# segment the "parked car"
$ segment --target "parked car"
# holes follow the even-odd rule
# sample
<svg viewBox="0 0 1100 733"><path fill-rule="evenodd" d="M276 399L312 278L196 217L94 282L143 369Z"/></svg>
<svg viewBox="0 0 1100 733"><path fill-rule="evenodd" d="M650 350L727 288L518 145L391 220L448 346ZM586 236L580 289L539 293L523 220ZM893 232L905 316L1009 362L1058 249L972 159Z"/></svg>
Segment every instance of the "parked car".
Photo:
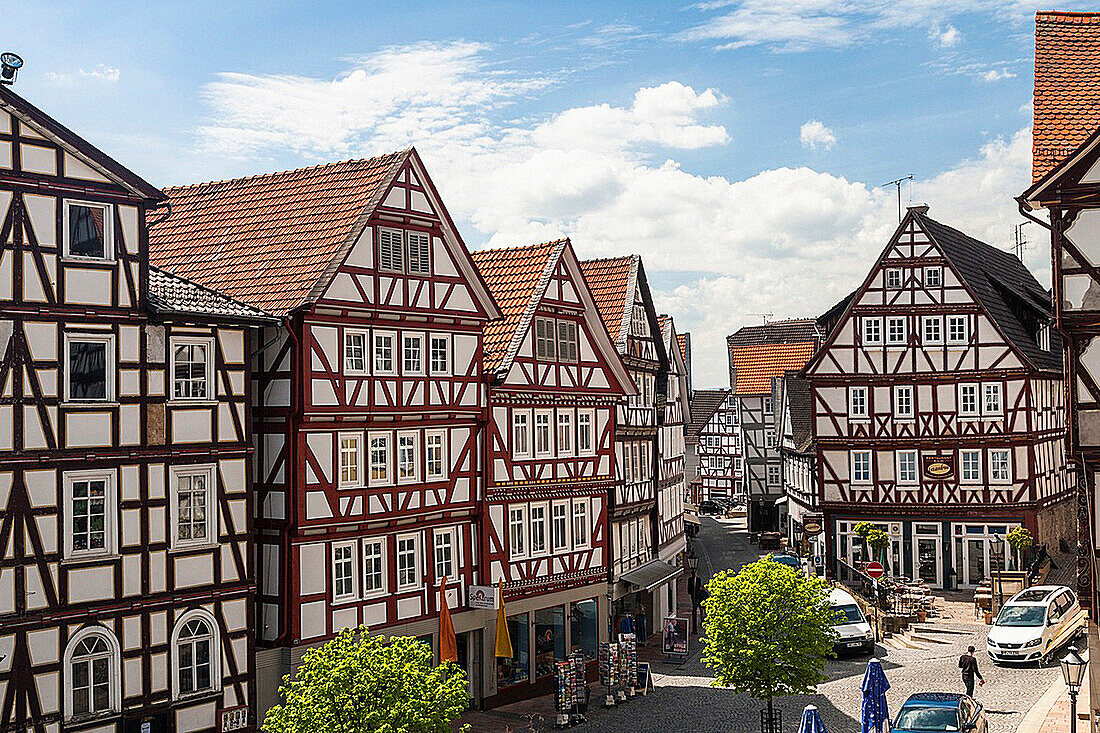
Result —
<svg viewBox="0 0 1100 733"><path fill-rule="evenodd" d="M848 652L873 653L875 648L874 634L856 599L848 592L840 588L836 588L829 592L828 601L833 611L839 615L834 624L834 630L839 634L833 648L837 653Z"/></svg>
<svg viewBox="0 0 1100 733"><path fill-rule="evenodd" d="M785 565L799 571L803 570L803 564L801 559L791 555L779 554L763 555L761 559L770 557L772 561Z"/></svg>
<svg viewBox="0 0 1100 733"><path fill-rule="evenodd" d="M959 693L928 692L912 694L899 710L892 726L892 733L922 733L934 731L958 731L962 733L987 733L988 725L982 705L969 696Z"/></svg>
<svg viewBox="0 0 1100 733"><path fill-rule="evenodd" d="M703 500L699 506L699 514L703 515L708 514L719 514L723 511L719 505L713 500Z"/></svg>
<svg viewBox="0 0 1100 733"><path fill-rule="evenodd" d="M987 638L987 653L993 662L1019 662L1040 661L1066 643L1084 628L1086 614L1083 613L1075 593L1065 586L1048 585L1031 587L1018 592L1004 604L997 616Z"/></svg>

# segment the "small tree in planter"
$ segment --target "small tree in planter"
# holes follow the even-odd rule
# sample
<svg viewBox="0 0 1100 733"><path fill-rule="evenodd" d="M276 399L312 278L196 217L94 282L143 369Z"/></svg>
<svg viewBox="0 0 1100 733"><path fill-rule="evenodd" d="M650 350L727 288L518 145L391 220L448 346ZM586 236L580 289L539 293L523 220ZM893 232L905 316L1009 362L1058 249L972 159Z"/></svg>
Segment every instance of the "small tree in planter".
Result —
<svg viewBox="0 0 1100 733"><path fill-rule="evenodd" d="M873 552L874 558L882 562L884 558L884 552L889 544L889 537L885 531L873 527L868 533L865 539L866 544L870 547Z"/></svg>
<svg viewBox="0 0 1100 733"><path fill-rule="evenodd" d="M1034 540L1030 532L1027 528L1021 526L1013 529L1006 535L1006 540L1012 549L1012 557L1015 568L1022 567L1023 560L1026 556L1027 551L1034 545Z"/></svg>
<svg viewBox="0 0 1100 733"><path fill-rule="evenodd" d="M853 528L853 533L862 540L864 561L871 561L868 543L868 535L876 529L872 523L864 521L855 524Z"/></svg>

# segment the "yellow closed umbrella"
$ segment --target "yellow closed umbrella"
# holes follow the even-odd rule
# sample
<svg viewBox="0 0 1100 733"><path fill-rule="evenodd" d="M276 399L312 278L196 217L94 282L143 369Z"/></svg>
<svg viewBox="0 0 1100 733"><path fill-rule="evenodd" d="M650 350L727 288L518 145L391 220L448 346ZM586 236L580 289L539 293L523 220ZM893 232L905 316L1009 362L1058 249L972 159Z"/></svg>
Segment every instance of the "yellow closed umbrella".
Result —
<svg viewBox="0 0 1100 733"><path fill-rule="evenodd" d="M497 618L495 654L496 657L510 658L513 656L513 651L506 618L506 614L503 596L503 583L501 580L498 586L499 598L499 602Z"/></svg>

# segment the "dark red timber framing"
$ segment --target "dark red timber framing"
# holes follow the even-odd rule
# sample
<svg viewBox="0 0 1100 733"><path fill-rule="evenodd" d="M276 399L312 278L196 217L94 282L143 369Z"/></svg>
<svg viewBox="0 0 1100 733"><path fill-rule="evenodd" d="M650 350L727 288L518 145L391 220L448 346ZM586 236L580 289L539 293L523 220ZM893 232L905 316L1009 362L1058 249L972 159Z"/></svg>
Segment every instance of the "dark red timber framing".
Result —
<svg viewBox="0 0 1100 733"><path fill-rule="evenodd" d="M252 327L270 320L265 313L148 266L147 222L164 195L11 91L0 86L0 150L0 197L0 549L0 659L0 729L27 731L127 730L147 722L151 731L219 731L225 714L253 730L251 519L248 366ZM90 671L94 692L81 682Z"/></svg>

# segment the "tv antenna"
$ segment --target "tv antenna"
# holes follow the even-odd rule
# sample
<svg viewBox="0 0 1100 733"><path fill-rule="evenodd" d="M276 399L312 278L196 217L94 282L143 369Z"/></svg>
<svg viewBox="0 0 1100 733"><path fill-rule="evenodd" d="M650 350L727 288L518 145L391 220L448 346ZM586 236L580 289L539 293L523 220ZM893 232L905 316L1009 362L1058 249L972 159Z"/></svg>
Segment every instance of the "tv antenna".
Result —
<svg viewBox="0 0 1100 733"><path fill-rule="evenodd" d="M1016 257L1022 262L1023 258L1028 242L1023 233L1023 227L1034 222L1027 220L1014 226L1014 243L1012 250Z"/></svg>
<svg viewBox="0 0 1100 733"><path fill-rule="evenodd" d="M768 319L775 314L771 312L764 312L762 313L750 313L747 315L753 316L757 316L762 317L763 325L765 325L768 323Z"/></svg>
<svg viewBox="0 0 1100 733"><path fill-rule="evenodd" d="M881 187L895 186L897 190L898 220L900 224L902 218L902 214L901 193L902 183L906 181L910 181L914 180L914 174L911 173L903 177L884 183Z"/></svg>

